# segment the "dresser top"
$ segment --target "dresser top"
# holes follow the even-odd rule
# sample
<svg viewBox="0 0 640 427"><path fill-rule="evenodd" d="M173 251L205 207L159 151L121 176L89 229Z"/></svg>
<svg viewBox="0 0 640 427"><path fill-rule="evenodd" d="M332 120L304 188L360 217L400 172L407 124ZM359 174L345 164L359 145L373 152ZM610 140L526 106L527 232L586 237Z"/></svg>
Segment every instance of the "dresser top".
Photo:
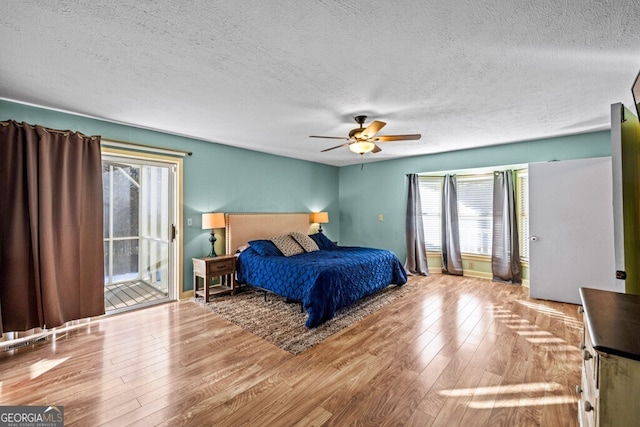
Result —
<svg viewBox="0 0 640 427"><path fill-rule="evenodd" d="M594 348L598 351L636 360L640 361L640 296L588 288L580 288L580 294L585 314L586 325L589 329L590 337Z"/></svg>

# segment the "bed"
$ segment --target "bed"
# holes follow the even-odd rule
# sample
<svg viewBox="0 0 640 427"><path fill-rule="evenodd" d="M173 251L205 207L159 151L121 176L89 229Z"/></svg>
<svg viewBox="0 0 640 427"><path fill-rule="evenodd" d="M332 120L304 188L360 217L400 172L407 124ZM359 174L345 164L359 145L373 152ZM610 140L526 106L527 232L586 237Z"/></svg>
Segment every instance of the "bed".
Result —
<svg viewBox="0 0 640 427"><path fill-rule="evenodd" d="M303 213L287 214L226 214L226 253L237 253L237 279L239 283L261 288L288 299L301 302L308 315L306 327L313 328L334 317L337 311L392 284L403 285L407 280L406 272L395 254L387 250L370 248L337 246L321 233L309 234L309 214ZM293 249L292 238L297 247Z"/></svg>

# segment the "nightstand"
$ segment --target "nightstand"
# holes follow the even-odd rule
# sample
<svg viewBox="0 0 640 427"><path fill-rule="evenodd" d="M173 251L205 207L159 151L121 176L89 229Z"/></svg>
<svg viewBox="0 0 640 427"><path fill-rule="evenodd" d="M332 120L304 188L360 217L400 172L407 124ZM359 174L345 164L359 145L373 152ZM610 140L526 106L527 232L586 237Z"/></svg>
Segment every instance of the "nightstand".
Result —
<svg viewBox="0 0 640 427"><path fill-rule="evenodd" d="M223 255L216 257L209 257L193 258L194 286L195 295L203 297L206 303L214 295L228 293L235 294L235 273L236 257L233 255ZM220 279L218 284L211 284L211 279L218 276ZM198 278L203 279L200 281L202 285L199 284Z"/></svg>

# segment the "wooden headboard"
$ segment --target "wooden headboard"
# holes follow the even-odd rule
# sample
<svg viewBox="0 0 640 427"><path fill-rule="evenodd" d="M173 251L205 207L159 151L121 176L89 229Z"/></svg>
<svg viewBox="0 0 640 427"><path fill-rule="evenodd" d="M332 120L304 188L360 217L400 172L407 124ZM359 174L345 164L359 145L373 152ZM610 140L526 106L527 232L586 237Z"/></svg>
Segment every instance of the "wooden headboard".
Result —
<svg viewBox="0 0 640 427"><path fill-rule="evenodd" d="M250 240L265 239L275 236L295 232L309 233L310 221L309 213L225 213L226 223L226 254L234 254L239 247L247 244Z"/></svg>

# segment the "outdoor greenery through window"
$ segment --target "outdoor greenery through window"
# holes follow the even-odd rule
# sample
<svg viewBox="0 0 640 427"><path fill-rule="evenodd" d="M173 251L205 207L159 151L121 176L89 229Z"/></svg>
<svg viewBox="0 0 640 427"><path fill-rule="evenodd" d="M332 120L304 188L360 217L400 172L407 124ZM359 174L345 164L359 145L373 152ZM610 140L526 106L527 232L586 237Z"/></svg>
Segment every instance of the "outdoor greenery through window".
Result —
<svg viewBox="0 0 640 427"><path fill-rule="evenodd" d="M492 213L493 197L493 174L479 174L475 175L460 175L456 177L457 187L459 232L461 252L470 254L491 256L493 217ZM420 191L426 251L441 252L442 176L420 176ZM520 249L521 259L528 260L528 187L526 170L517 172L518 225L520 234Z"/></svg>

